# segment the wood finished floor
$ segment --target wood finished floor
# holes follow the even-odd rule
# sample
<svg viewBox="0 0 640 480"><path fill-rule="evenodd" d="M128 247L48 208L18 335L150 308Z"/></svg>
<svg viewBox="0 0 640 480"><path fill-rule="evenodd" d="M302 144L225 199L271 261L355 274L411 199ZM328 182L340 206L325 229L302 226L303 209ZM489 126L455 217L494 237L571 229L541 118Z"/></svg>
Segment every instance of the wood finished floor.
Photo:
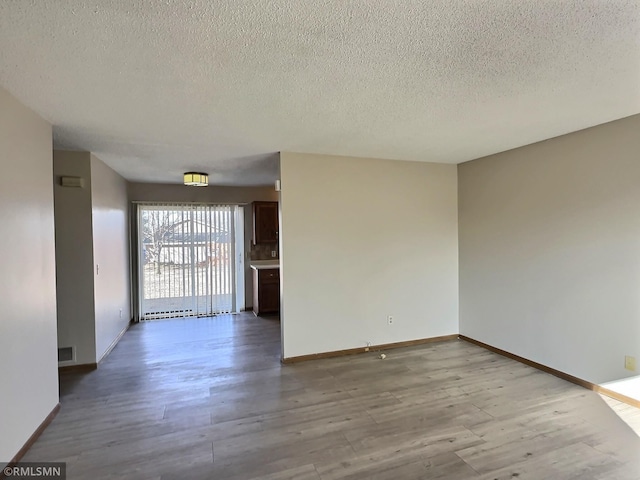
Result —
<svg viewBox="0 0 640 480"><path fill-rule="evenodd" d="M206 319L159 321L134 325L98 370L87 374L68 374L61 377L61 412L28 453L23 461L68 461L68 479L208 479L241 480L418 479L523 479L640 480L640 439L599 395L460 340L388 351L384 361L374 353L281 366L279 322L246 314Z"/></svg>

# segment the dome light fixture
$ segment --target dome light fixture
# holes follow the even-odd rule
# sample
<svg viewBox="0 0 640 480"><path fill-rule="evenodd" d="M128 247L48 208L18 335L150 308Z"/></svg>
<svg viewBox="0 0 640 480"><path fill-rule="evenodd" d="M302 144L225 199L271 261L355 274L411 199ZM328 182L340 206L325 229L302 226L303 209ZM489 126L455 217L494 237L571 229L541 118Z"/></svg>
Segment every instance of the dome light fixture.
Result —
<svg viewBox="0 0 640 480"><path fill-rule="evenodd" d="M184 175L184 185L191 186L208 186L208 174L200 172L185 172Z"/></svg>

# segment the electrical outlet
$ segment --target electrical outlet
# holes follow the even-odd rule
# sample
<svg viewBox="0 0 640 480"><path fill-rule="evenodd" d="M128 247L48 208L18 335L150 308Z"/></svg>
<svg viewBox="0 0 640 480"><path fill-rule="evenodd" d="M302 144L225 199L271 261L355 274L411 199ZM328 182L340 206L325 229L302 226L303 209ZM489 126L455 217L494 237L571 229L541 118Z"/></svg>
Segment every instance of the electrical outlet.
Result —
<svg viewBox="0 0 640 480"><path fill-rule="evenodd" d="M389 315L388 317L387 315L387 319L388 325L393 325L394 321L394 317L392 315Z"/></svg>
<svg viewBox="0 0 640 480"><path fill-rule="evenodd" d="M277 251L271 251L271 257L275 258L277 254Z"/></svg>
<svg viewBox="0 0 640 480"><path fill-rule="evenodd" d="M625 369L636 372L636 361L635 357L629 356L625 356Z"/></svg>

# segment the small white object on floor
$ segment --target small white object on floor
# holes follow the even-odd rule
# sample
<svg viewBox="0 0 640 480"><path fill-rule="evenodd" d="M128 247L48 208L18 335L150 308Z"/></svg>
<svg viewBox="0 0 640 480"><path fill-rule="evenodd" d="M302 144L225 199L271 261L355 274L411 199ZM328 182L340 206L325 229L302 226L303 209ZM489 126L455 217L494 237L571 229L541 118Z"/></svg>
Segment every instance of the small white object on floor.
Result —
<svg viewBox="0 0 640 480"><path fill-rule="evenodd" d="M384 359L386 358L386 354L382 353L381 355L380 353L380 359Z"/></svg>

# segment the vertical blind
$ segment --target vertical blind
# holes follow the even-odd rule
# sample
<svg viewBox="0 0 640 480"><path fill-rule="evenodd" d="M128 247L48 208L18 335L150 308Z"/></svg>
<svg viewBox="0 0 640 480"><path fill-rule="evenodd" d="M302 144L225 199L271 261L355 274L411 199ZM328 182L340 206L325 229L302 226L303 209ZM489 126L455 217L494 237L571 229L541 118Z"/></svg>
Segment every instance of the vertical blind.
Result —
<svg viewBox="0 0 640 480"><path fill-rule="evenodd" d="M235 221L238 207L229 205L171 204L138 204L138 238L140 302L140 315L142 319L190 316L205 316L236 311Z"/></svg>

